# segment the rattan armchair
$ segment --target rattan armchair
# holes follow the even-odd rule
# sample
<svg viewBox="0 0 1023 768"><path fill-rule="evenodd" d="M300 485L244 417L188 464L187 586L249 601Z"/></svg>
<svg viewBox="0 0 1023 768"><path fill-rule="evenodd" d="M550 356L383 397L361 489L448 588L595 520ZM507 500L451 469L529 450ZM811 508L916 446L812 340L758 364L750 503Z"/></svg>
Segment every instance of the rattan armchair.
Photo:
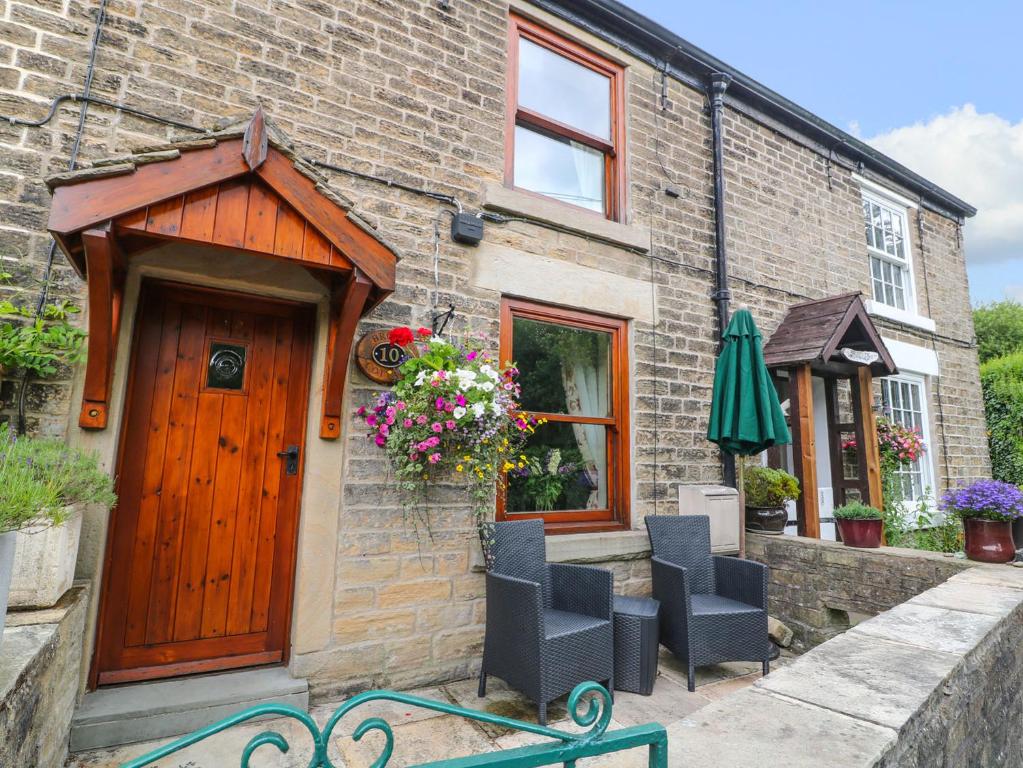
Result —
<svg viewBox="0 0 1023 768"><path fill-rule="evenodd" d="M761 661L764 675L768 674L772 648L768 635L767 595L768 568L760 563L711 554L709 517L701 515L647 516L645 520L652 549L651 565L654 597L660 601L660 642L687 665L689 691L695 691L695 667L727 661Z"/></svg>
<svg viewBox="0 0 1023 768"><path fill-rule="evenodd" d="M543 521L535 520L494 523L490 547L491 570L487 573L486 628L483 659L479 681L479 696L485 696L488 674L497 677L538 703L540 724L546 724L547 704L585 681L603 682L613 692L613 578L610 571L594 567L546 563Z"/></svg>

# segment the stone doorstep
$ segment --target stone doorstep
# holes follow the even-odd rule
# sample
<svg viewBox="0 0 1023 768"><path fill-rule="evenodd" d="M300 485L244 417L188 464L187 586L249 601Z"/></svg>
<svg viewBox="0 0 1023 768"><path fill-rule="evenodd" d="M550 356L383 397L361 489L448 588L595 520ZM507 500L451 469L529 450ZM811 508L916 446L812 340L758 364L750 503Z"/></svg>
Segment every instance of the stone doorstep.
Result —
<svg viewBox="0 0 1023 768"><path fill-rule="evenodd" d="M250 706L266 703L284 703L308 711L308 686L306 680L292 678L284 666L213 674L103 688L86 694L71 720L70 751L77 752L182 735L206 726Z"/></svg>

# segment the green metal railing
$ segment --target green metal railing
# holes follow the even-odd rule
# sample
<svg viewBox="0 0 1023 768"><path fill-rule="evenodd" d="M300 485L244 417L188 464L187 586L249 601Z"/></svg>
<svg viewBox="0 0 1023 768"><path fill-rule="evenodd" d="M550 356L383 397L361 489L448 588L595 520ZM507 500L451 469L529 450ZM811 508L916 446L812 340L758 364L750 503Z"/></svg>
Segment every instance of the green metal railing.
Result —
<svg viewBox="0 0 1023 768"><path fill-rule="evenodd" d="M370 701L391 701L547 737L552 741L530 746L448 759L421 765L416 768L529 768L561 764L569 768L574 768L578 759L598 756L639 747L647 747L649 751L648 768L667 768L667 735L663 726L653 723L607 732L612 710L611 698L606 689L594 682L578 684L569 697L568 710L575 724L590 730L579 733L569 733L531 723L511 719L446 703L385 690L368 691L349 699L334 712L321 730L307 712L289 705L267 704L254 706L123 764L122 768L140 768L211 737L231 727L256 718L269 716L286 717L299 721L308 731L313 741L313 753L307 768L339 768L329 759L328 750L332 732L345 714ZM375 729L385 735L384 749L369 768L385 768L394 750L394 735L389 724L379 717L371 717L361 722L351 736L356 741ZM285 754L291 749L287 739L278 732L269 730L255 735L243 748L240 758L240 768L249 768L251 756L261 746L272 745ZM583 698L589 696L588 707L582 711Z"/></svg>

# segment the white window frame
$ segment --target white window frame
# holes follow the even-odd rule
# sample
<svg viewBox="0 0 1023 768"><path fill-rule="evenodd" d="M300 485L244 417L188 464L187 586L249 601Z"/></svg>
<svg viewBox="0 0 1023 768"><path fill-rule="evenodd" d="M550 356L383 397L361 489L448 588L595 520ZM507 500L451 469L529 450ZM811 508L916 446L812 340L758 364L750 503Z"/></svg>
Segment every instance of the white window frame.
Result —
<svg viewBox="0 0 1023 768"><path fill-rule="evenodd" d="M922 457L918 461L921 472L921 485L923 493L923 499L931 512L935 509L935 498L937 493L934 464L934 447L931 440L931 428L928 377L921 375L900 372L899 374L882 378L881 382L904 383L920 388L920 395L922 434L926 450ZM915 510L920 502L920 499L904 501L905 512ZM883 414L887 418L891 417L886 409ZM930 493L926 493L929 487Z"/></svg>
<svg viewBox="0 0 1023 768"><path fill-rule="evenodd" d="M913 240L910 229L909 207L895 197L883 194L876 190L861 184L861 222L864 229L864 237L863 241L868 253L867 266L871 289L870 293L872 306L876 314L888 316L903 315L913 318L919 318L913 258ZM885 208L902 217L903 225L903 238L905 258L903 263L883 250L872 247L866 240L865 232L866 222L862 212L862 201L867 201ZM872 256L890 264L904 271L904 283L903 288L906 305L904 309L887 303L874 294L874 278L872 268ZM892 319L903 319L897 316Z"/></svg>

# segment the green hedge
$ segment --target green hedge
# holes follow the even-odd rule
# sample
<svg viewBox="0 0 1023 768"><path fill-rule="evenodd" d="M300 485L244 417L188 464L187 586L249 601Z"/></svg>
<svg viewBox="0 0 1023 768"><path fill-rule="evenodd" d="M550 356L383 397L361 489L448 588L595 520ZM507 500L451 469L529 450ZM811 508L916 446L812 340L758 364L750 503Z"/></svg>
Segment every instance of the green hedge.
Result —
<svg viewBox="0 0 1023 768"><path fill-rule="evenodd" d="M987 421L993 473L995 479L1023 486L1023 351L988 361L981 366L981 377Z"/></svg>

